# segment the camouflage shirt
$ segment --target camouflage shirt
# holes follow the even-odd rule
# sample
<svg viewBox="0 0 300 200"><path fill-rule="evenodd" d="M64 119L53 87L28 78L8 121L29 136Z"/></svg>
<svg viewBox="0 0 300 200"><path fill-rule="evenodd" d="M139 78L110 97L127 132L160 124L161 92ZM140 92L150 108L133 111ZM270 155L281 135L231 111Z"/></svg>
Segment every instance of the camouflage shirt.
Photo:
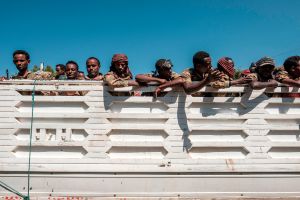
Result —
<svg viewBox="0 0 300 200"><path fill-rule="evenodd" d="M122 77L120 77L115 73L111 71L109 72L104 76L104 81L109 85L107 86L118 87L127 87L128 85L129 80L132 80L131 76L129 75Z"/></svg>
<svg viewBox="0 0 300 200"><path fill-rule="evenodd" d="M104 77L102 74L99 74L99 75L93 78L90 78L88 75L86 76L85 77L86 80L90 80L101 81L105 78Z"/></svg>
<svg viewBox="0 0 300 200"><path fill-rule="evenodd" d="M27 73L22 76L23 75L19 75L19 73L16 74L12 76L12 79L28 79L28 76L33 73L31 71L27 71Z"/></svg>
<svg viewBox="0 0 300 200"><path fill-rule="evenodd" d="M220 73L222 78L220 80L212 82L209 84L214 88L226 88L230 87L230 84L229 84L233 79L228 76L228 75L221 71L217 70L215 70L219 73Z"/></svg>
<svg viewBox="0 0 300 200"><path fill-rule="evenodd" d="M207 74L200 74L195 71L194 68L187 68L189 69L185 69L182 73L181 76L184 78L185 82L200 81L201 81L207 76L209 75Z"/></svg>
<svg viewBox="0 0 300 200"><path fill-rule="evenodd" d="M24 76L20 76L19 74L14 75L12 78L13 79L21 79L38 80L52 80L53 78L53 76L51 72L43 72L45 71L39 72L41 71L34 72L28 71Z"/></svg>
<svg viewBox="0 0 300 200"><path fill-rule="evenodd" d="M51 72L47 72L41 71L43 72L38 71L33 73L32 73L28 75L27 79L34 80L53 80L53 74Z"/></svg>
<svg viewBox="0 0 300 200"><path fill-rule="evenodd" d="M282 68L280 68L276 71L275 76L275 80L282 83L283 80L285 79L300 80L300 77L295 78L293 77L286 71Z"/></svg>

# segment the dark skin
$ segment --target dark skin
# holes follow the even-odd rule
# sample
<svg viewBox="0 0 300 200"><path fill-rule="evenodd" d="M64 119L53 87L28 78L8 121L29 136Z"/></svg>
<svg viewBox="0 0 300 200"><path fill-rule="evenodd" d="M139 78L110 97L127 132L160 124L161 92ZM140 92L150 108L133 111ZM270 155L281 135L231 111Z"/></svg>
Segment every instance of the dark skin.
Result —
<svg viewBox="0 0 300 200"><path fill-rule="evenodd" d="M118 76L122 78L123 77L127 74L128 74L129 69L128 66L128 62L124 61L113 62L114 68L115 68L118 75ZM139 86L138 82L137 82L134 80L128 80L128 86Z"/></svg>
<svg viewBox="0 0 300 200"><path fill-rule="evenodd" d="M274 66L270 65L266 66L260 67L257 68L257 72L261 79L261 80L262 81L254 80L250 83L250 87L253 89L261 89L269 87L277 87L278 85L277 81L272 78L272 73L274 69Z"/></svg>
<svg viewBox="0 0 300 200"><path fill-rule="evenodd" d="M166 80L170 80L170 79L172 75L172 69L170 68L159 68L158 71L159 77L152 77L146 76L142 74L138 74L136 77L136 80L141 83L144 83L155 82L161 85L169 81Z"/></svg>
<svg viewBox="0 0 300 200"><path fill-rule="evenodd" d="M77 78L78 74L78 69L76 65L72 63L70 63L66 65L66 75L68 80L75 80Z"/></svg>
<svg viewBox="0 0 300 200"><path fill-rule="evenodd" d="M60 65L56 66L56 75L58 76L66 74L65 73L64 69L60 66L58 66Z"/></svg>
<svg viewBox="0 0 300 200"><path fill-rule="evenodd" d="M293 79L289 79L289 78L283 80L282 83L285 84L286 84L290 86L296 87L300 87L300 80L293 80L296 79L300 77L300 61L297 62L299 63L295 66L292 66L290 70L288 72L290 76L292 76Z"/></svg>
<svg viewBox="0 0 300 200"><path fill-rule="evenodd" d="M100 66L97 60L95 59L91 59L87 60L86 66L88 74L88 77L92 79L94 79L98 77L99 75Z"/></svg>
<svg viewBox="0 0 300 200"><path fill-rule="evenodd" d="M203 59L203 62L194 64L194 68L197 74L199 74L200 77L203 77L203 80L195 82L189 83L191 82L185 82L183 83L183 87L184 91L188 94L192 94L192 93L196 92L208 84L208 83L219 80L221 78L221 74L218 72L212 70L211 62L211 58L209 57L207 57ZM206 77L205 74L208 74Z"/></svg>
<svg viewBox="0 0 300 200"><path fill-rule="evenodd" d="M243 77L239 78L240 79L230 81L230 84L231 86L236 85L247 84L253 81L252 80L250 77Z"/></svg>
<svg viewBox="0 0 300 200"><path fill-rule="evenodd" d="M28 73L28 66L30 62L30 60L26 58L26 55L22 54L16 54L15 56L14 54L13 61L14 63L19 72L18 73L19 76L21 76L25 77Z"/></svg>
<svg viewBox="0 0 300 200"><path fill-rule="evenodd" d="M221 74L220 73L216 71L212 71L211 63L211 59L212 58L208 57L204 59L202 63L196 63L194 66L195 71L201 76L203 77L203 80L190 83L185 81L183 78L178 78L172 81L170 81L157 87L155 91L155 95L159 94L163 89L177 85L182 85L184 90L187 94L191 94L198 91L209 83L213 81L219 80L221 78ZM205 75L208 74L207 76Z"/></svg>

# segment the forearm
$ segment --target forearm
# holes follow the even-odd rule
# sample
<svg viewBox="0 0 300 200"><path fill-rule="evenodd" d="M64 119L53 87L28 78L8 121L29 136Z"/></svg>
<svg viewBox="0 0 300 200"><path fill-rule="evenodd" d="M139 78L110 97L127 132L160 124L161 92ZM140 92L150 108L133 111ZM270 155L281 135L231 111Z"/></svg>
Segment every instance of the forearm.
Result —
<svg viewBox="0 0 300 200"><path fill-rule="evenodd" d="M159 84L160 80L159 78L151 77L140 74L135 77L136 79L136 81L143 83L154 82L158 82Z"/></svg>
<svg viewBox="0 0 300 200"><path fill-rule="evenodd" d="M184 90L187 94L191 94L195 92L196 92L205 86L209 83L209 79L207 78L206 78L203 80L198 82L186 83L187 82L183 83L183 86Z"/></svg>
<svg viewBox="0 0 300 200"><path fill-rule="evenodd" d="M269 87L277 87L278 85L278 83L276 82L264 82L254 81L256 82L252 82L251 81L250 86L252 89L257 89L257 90Z"/></svg>
<svg viewBox="0 0 300 200"><path fill-rule="evenodd" d="M181 78L177 78L177 79L170 81L166 82L166 83L159 86L158 86L160 90L164 90L166 88L178 85L182 85L184 82L185 81Z"/></svg>
<svg viewBox="0 0 300 200"><path fill-rule="evenodd" d="M283 82L281 83L286 84L293 87L300 87L300 81L298 81L291 79L285 79L281 81Z"/></svg>
<svg viewBox="0 0 300 200"><path fill-rule="evenodd" d="M139 83L133 80L129 80L128 82L128 86L139 86Z"/></svg>

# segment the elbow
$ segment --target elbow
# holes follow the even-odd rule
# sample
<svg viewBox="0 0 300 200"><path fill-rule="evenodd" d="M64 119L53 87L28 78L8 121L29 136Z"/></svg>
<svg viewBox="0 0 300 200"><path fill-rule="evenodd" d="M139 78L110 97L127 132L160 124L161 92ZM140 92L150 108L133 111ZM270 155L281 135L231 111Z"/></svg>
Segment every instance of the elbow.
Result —
<svg viewBox="0 0 300 200"><path fill-rule="evenodd" d="M142 82L140 83L145 82L142 75L138 74L137 76L136 74L135 80L138 82Z"/></svg>

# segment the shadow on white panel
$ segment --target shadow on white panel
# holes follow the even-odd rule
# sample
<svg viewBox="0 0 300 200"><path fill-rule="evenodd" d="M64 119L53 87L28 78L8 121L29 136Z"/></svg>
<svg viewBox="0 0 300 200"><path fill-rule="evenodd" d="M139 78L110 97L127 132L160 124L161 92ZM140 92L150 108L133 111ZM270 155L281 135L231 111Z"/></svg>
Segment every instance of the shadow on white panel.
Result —
<svg viewBox="0 0 300 200"><path fill-rule="evenodd" d="M243 131L239 130L238 131L234 130L221 130L217 131L213 130L193 130L189 135L189 140L190 138L191 142L242 142L247 136Z"/></svg>
<svg viewBox="0 0 300 200"><path fill-rule="evenodd" d="M245 111L245 108L239 103L211 103L200 102L202 103L197 102L196 103L192 103L189 107L189 109L190 113L195 114L199 114L203 116L208 116L225 115L238 116L240 112L241 113Z"/></svg>
<svg viewBox="0 0 300 200"><path fill-rule="evenodd" d="M142 103L124 102L113 102L111 106L110 104L110 108L113 113L163 113L167 111L168 110L168 106L167 106L163 103Z"/></svg>

